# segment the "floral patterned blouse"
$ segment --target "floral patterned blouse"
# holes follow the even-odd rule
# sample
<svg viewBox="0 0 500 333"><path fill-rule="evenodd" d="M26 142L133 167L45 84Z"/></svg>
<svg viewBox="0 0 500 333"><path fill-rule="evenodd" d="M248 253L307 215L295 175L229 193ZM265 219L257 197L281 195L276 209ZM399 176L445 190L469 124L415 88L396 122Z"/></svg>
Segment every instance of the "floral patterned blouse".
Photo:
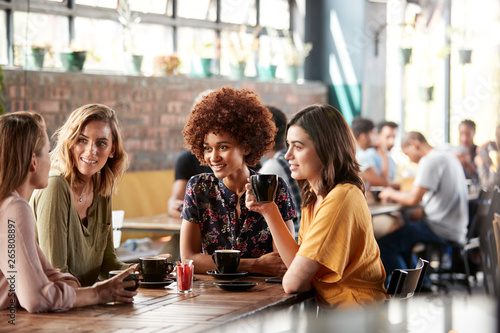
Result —
<svg viewBox="0 0 500 333"><path fill-rule="evenodd" d="M263 216L259 213L248 210L245 205L245 193L240 197L241 213L238 221L235 221L237 198L224 184L222 179L218 179L212 174L199 174L191 178L187 184L184 202L184 206L181 217L186 220L199 225L202 238L202 253L210 254L219 249L237 249L241 251L241 257L254 258L273 251L271 232ZM296 217L296 213L294 204L290 197L286 183L279 177L278 185L274 201L275 201L284 221L292 220Z"/></svg>

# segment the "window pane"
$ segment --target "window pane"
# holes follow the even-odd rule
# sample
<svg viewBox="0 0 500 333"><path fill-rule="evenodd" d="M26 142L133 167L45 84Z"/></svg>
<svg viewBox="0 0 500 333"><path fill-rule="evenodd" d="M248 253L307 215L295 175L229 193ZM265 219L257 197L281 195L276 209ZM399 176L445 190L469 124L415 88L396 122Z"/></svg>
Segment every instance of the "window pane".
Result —
<svg viewBox="0 0 500 333"><path fill-rule="evenodd" d="M71 46L75 49L86 50L88 52L84 67L86 69L122 70L123 49L122 28L118 22L108 20L92 19L80 17L75 17L75 38Z"/></svg>
<svg viewBox="0 0 500 333"><path fill-rule="evenodd" d="M216 57L216 52L217 36L215 31L208 29L196 29L184 27L178 29L178 54L181 60L180 72L186 74L190 73L191 69L191 62L195 61L199 58L210 58L212 59ZM212 68L212 72L214 72L215 64L213 60Z"/></svg>
<svg viewBox="0 0 500 333"><path fill-rule="evenodd" d="M283 61L284 46L286 42L285 38L281 38L278 36L260 35L258 58L259 60L259 64L266 65L277 65Z"/></svg>
<svg viewBox="0 0 500 333"><path fill-rule="evenodd" d="M211 0L183 0L177 2L177 6L178 16L180 17L196 19L214 21L216 20L216 6L215 1Z"/></svg>
<svg viewBox="0 0 500 333"><path fill-rule="evenodd" d="M238 31L223 31L221 35L221 75L229 75L231 64L235 64L244 62L246 63L245 72L245 76L251 77L256 75L255 62L255 54L257 50L258 43L254 34L245 32L245 27Z"/></svg>
<svg viewBox="0 0 500 333"><path fill-rule="evenodd" d="M166 14L170 17L174 16L173 15L173 1L175 0L167 0L167 5Z"/></svg>
<svg viewBox="0 0 500 333"><path fill-rule="evenodd" d="M222 0L221 5L221 21L223 22L239 24L256 25L256 17L255 0ZM271 14L275 15L275 12Z"/></svg>
<svg viewBox="0 0 500 333"><path fill-rule="evenodd" d="M7 50L6 25L6 12L4 11L0 11L0 64L7 64L8 62Z"/></svg>
<svg viewBox="0 0 500 333"><path fill-rule="evenodd" d="M96 7L111 8L117 8L117 0L76 0L75 3L79 5L84 5Z"/></svg>
<svg viewBox="0 0 500 333"><path fill-rule="evenodd" d="M29 20L26 12L16 12L14 14L14 43L15 49L14 60L14 64L18 65L22 65L22 57L21 53L22 47L26 45L49 46L52 51L58 51L68 46L69 36L69 23L67 17L43 14L35 13L29 13ZM45 55L44 63L44 67L53 67L57 61L53 53L50 52Z"/></svg>
<svg viewBox="0 0 500 333"><path fill-rule="evenodd" d="M141 23L134 27L134 42L136 46L136 53L144 56L142 70L145 75L151 75L154 71L154 57L160 55L167 55L173 53L173 28L154 24L145 24Z"/></svg>
<svg viewBox="0 0 500 333"><path fill-rule="evenodd" d="M148 13L165 14L167 5L167 0L129 0L130 2L130 6L131 10L141 12Z"/></svg>
<svg viewBox="0 0 500 333"><path fill-rule="evenodd" d="M268 26L273 27L277 29L289 29L290 23L290 13L288 0L268 0L260 2L260 24L263 26Z"/></svg>

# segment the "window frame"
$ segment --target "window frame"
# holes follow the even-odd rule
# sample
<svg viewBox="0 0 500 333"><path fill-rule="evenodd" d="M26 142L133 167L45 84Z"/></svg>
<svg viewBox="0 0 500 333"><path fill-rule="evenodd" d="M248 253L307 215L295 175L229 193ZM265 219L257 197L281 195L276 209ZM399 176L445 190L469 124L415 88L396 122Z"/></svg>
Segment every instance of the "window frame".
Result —
<svg viewBox="0 0 500 333"><path fill-rule="evenodd" d="M13 12L18 11L56 15L68 17L69 23L69 44L75 35L74 17L81 17L118 21L116 9L96 7L75 4L75 0L64 0L60 3L41 0L0 0L0 10L6 10L6 22L8 65L10 66L14 64L13 43ZM230 30L243 24L225 23L221 21L221 0L213 0L216 4L216 21L210 21L177 17L177 0L167 0L165 14L140 13L142 23L158 24L172 27L172 38L174 51L178 50L178 43L177 28L184 27L208 29L214 30L219 38L222 31L226 29ZM256 25L254 26L245 24L248 33L252 33L260 25L260 10L261 12L260 0L255 0L256 12ZM293 32L294 0L288 0L289 6L290 26L288 30ZM172 5L172 17L167 14L169 5ZM266 34L266 29L262 29L258 35ZM217 59L218 67L220 59Z"/></svg>

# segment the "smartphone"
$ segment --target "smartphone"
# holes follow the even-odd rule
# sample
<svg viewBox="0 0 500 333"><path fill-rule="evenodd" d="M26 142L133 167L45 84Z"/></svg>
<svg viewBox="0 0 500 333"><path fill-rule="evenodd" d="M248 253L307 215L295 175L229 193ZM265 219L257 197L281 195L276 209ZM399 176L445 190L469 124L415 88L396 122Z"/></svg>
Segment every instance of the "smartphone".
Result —
<svg viewBox="0 0 500 333"><path fill-rule="evenodd" d="M282 281L282 278L284 277L280 276L275 276L277 277L273 277L265 279L265 282L270 283L280 283L281 285Z"/></svg>

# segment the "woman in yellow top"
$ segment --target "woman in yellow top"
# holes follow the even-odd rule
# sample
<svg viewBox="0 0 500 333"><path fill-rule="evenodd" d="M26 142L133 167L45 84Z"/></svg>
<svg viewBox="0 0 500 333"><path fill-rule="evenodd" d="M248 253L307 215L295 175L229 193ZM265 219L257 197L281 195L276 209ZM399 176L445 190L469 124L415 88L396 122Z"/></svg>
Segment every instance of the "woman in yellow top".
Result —
<svg viewBox="0 0 500 333"><path fill-rule="evenodd" d="M359 175L359 165L355 158L356 146L352 132L340 112L329 105L312 105L298 112L289 122L287 130L287 142L288 150L285 157L289 162L292 177L297 180L302 190L303 203L298 245L286 229L275 203L257 203L248 183L246 207L262 214L269 225L272 235L281 257L288 268L283 280L283 288L287 293L302 292L315 288L318 305L329 307L349 307L381 304L387 297L384 287L385 273L380 257L380 252L373 234L370 214L364 194L365 186Z"/></svg>

